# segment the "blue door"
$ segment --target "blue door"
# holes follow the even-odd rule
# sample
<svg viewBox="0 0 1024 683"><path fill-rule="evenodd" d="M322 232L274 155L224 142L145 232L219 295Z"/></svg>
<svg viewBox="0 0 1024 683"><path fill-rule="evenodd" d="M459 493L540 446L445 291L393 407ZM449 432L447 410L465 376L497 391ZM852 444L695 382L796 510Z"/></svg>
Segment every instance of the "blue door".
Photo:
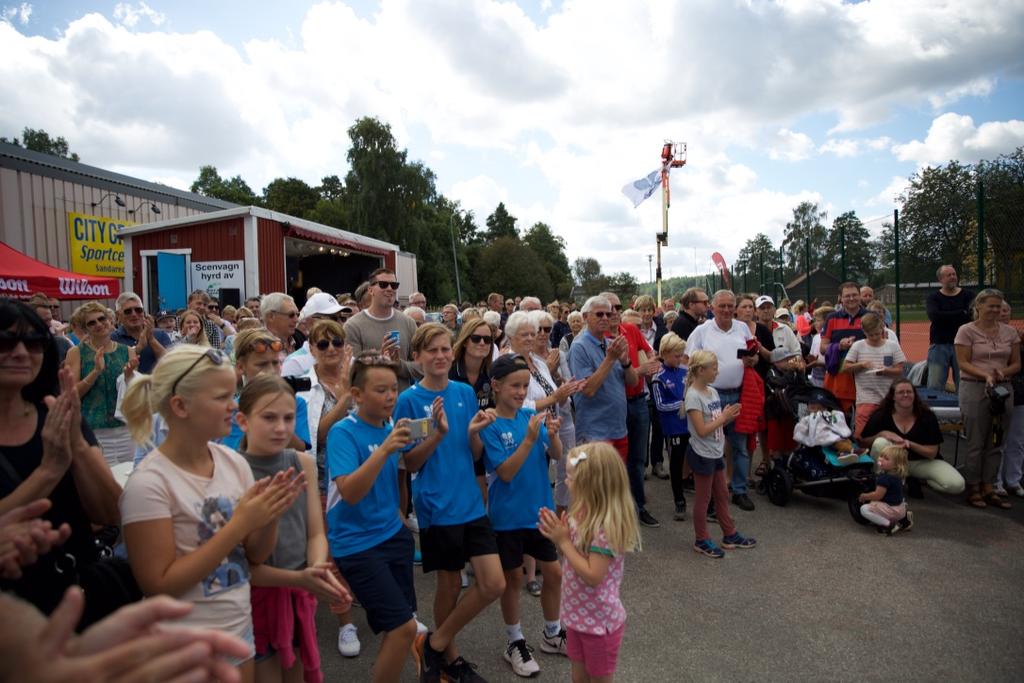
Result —
<svg viewBox="0 0 1024 683"><path fill-rule="evenodd" d="M160 310L177 310L186 307L188 289L188 275L186 267L186 254L157 252L157 299Z"/></svg>

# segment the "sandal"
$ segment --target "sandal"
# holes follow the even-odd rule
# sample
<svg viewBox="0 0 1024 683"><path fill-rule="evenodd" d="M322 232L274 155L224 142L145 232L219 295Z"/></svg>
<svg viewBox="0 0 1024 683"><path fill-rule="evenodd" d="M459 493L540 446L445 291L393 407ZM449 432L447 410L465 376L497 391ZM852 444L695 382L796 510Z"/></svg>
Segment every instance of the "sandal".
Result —
<svg viewBox="0 0 1024 683"><path fill-rule="evenodd" d="M967 503L972 506L979 509L983 509L987 507L985 499L979 491L975 490L970 492L967 498Z"/></svg>
<svg viewBox="0 0 1024 683"><path fill-rule="evenodd" d="M1001 509L1012 509L1012 504L1000 496L993 491L984 496L983 501L989 505Z"/></svg>

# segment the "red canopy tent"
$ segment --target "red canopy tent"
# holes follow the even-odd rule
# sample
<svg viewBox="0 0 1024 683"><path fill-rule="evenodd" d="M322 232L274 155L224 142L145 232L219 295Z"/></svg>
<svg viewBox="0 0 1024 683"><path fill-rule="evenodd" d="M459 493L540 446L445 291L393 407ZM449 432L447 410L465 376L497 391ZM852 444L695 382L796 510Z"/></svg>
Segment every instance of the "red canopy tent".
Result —
<svg viewBox="0 0 1024 683"><path fill-rule="evenodd" d="M26 298L38 292L63 300L100 299L114 299L120 294L120 282L114 278L91 276L65 271L32 258L0 241L0 296L19 298Z"/></svg>

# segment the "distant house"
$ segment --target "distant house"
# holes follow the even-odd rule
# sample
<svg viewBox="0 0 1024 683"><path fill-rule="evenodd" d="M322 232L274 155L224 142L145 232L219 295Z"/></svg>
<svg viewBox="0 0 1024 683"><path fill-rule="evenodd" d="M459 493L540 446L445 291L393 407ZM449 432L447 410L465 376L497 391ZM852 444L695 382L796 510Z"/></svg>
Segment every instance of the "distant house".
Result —
<svg viewBox="0 0 1024 683"><path fill-rule="evenodd" d="M810 273L810 300L817 299L819 305L827 303L833 303L838 300L839 292L840 278L821 268L815 268ZM808 297L807 284L807 274L801 274L785 285L790 301L804 300Z"/></svg>

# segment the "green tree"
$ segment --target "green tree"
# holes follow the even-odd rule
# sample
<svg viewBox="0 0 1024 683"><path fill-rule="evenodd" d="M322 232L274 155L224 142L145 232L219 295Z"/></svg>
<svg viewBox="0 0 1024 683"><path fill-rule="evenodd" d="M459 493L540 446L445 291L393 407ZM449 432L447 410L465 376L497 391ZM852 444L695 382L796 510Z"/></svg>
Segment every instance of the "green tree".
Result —
<svg viewBox="0 0 1024 683"><path fill-rule="evenodd" d="M241 205L261 205L261 201L255 194L247 183L238 175L226 180L221 177L215 166L205 165L200 168L198 178L191 184L190 191Z"/></svg>
<svg viewBox="0 0 1024 683"><path fill-rule="evenodd" d="M810 238L811 248L811 270L821 267L823 250L826 246L827 230L823 221L827 218L826 212L819 209L816 203L803 201L793 211L793 219L786 224L783 242L785 257L784 267L788 273L802 272L804 268L804 256L805 240ZM778 256L772 262L773 267L777 266Z"/></svg>
<svg viewBox="0 0 1024 683"><path fill-rule="evenodd" d="M490 241L503 237L520 238L516 226L517 219L509 213L505 207L503 202L500 202L493 213L487 217L486 222L487 230L484 235L485 240Z"/></svg>
<svg viewBox="0 0 1024 683"><path fill-rule="evenodd" d="M573 275L575 282L585 296L591 296L607 289L610 280L602 274L600 263L592 257L580 257L573 263Z"/></svg>
<svg viewBox="0 0 1024 683"><path fill-rule="evenodd" d="M842 275L842 264L840 244L840 234L842 233L845 247L847 279L866 284L872 274L874 257L872 253L870 234L854 211L847 211L834 220L826 241L819 265L838 277ZM814 257L814 247L812 243L811 252L812 264Z"/></svg>
<svg viewBox="0 0 1024 683"><path fill-rule="evenodd" d="M358 233L387 240L398 244L404 249L418 253L419 234L417 228L422 222L422 213L437 200L434 173L419 162L407 162L407 151L398 149L389 125L371 117L358 119L348 132L352 145L347 156L351 168L345 178L345 203L350 229Z"/></svg>
<svg viewBox="0 0 1024 683"><path fill-rule="evenodd" d="M555 291L555 297L561 299L568 296L572 288L572 281L570 267L565 251L565 240L554 233L548 225L542 222L536 222L523 236L523 242L538 255L545 264L551 282Z"/></svg>
<svg viewBox="0 0 1024 683"><path fill-rule="evenodd" d="M615 292L624 304L628 304L630 299L638 294L639 290L639 284L637 280L631 273L625 272L618 272L609 277L605 290Z"/></svg>
<svg viewBox="0 0 1024 683"><path fill-rule="evenodd" d="M554 297L554 291L545 264L537 254L518 239L506 236L497 238L482 249L477 266L476 279L481 285L481 291L493 291L500 292L505 296L522 296L531 295L539 297L543 301L551 301Z"/></svg>
<svg viewBox="0 0 1024 683"><path fill-rule="evenodd" d="M309 218L313 213L320 199L320 195L317 190L301 180L293 177L274 179L263 191L263 204L266 208L300 218Z"/></svg>
<svg viewBox="0 0 1024 683"><path fill-rule="evenodd" d="M871 241L869 247L872 260L872 267L871 276L867 279L869 286L876 287L895 281L894 238L893 222L887 221L882 224L882 231L879 237Z"/></svg>
<svg viewBox="0 0 1024 683"><path fill-rule="evenodd" d="M52 138L45 130L24 127L21 140L17 138L9 139L5 137L0 137L0 142L11 144L33 151L53 155L76 162L80 161L79 155L70 151L69 142L62 136Z"/></svg>
<svg viewBox="0 0 1024 683"><path fill-rule="evenodd" d="M974 276L976 242L971 239L976 233L976 186L972 168L951 160L946 166L924 168L911 176L909 186L897 200L900 208L901 254L901 278L905 281L933 281L936 267L940 264L953 264L964 281Z"/></svg>
<svg viewBox="0 0 1024 683"><path fill-rule="evenodd" d="M338 175L330 175L322 178L320 186L316 188L316 190L321 199L328 201L342 201L345 188L343 183Z"/></svg>
<svg viewBox="0 0 1024 683"><path fill-rule="evenodd" d="M984 204L984 224L987 242L986 283L992 283L1016 299L1024 289L1024 147L1018 147L1014 152L1000 156L993 161L981 161L976 168L976 176L981 185Z"/></svg>
<svg viewBox="0 0 1024 683"><path fill-rule="evenodd" d="M734 289L742 289L744 280L746 280L748 288L760 291L762 256L764 261L765 279L765 287L769 287L768 283L773 281L774 276L772 274L777 263L777 250L772 243L769 237L763 233L759 233L748 240L740 251L733 267L732 275L734 282Z"/></svg>

